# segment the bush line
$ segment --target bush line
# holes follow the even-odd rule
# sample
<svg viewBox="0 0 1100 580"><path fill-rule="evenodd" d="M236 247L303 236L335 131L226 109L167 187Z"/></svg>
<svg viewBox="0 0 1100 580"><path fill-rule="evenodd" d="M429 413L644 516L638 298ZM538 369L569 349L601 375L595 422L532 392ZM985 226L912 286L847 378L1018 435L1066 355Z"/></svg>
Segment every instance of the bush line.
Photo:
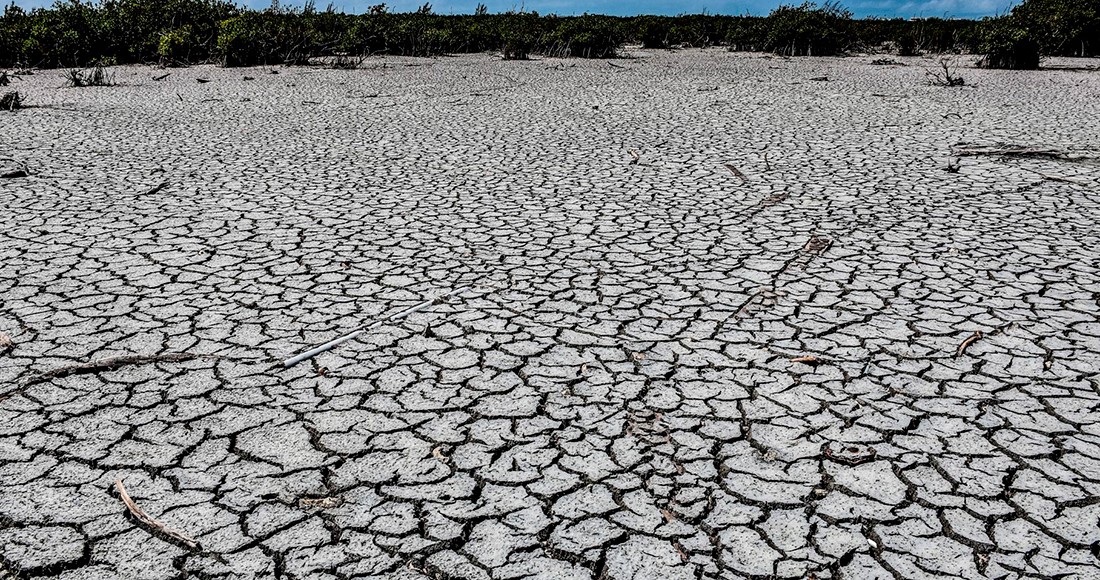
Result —
<svg viewBox="0 0 1100 580"><path fill-rule="evenodd" d="M273 4L268 10L249 10L224 0L58 0L52 7L28 11L10 4L0 18L0 67L78 67L96 63L112 64L156 62L166 66L212 61L227 66L241 66L306 63L313 58L378 54L417 56L494 51L509 59L526 59L531 53L564 57L607 58L618 56L623 43L639 43L650 49L721 46L740 51L765 51L787 56L829 56L857 50L888 50L903 56L925 52L984 54L983 65L998 68L1036 68L1041 55L1094 56L1100 48L1100 0L1026 0L1006 15L981 20L852 18L852 14L835 2L781 6L765 17L706 15L616 17L593 15L570 17L513 12L489 15L483 5L472 15L433 15L430 3L413 13L391 13L383 3L357 15L318 9L312 4L296 9Z"/></svg>

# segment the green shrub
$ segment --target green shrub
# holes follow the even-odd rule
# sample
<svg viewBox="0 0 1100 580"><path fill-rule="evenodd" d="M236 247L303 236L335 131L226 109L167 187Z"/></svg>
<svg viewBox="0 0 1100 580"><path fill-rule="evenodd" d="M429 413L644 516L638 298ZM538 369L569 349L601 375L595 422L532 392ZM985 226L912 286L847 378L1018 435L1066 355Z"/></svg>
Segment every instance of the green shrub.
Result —
<svg viewBox="0 0 1100 580"><path fill-rule="evenodd" d="M837 54L846 48L852 14L837 3L827 1L822 7L812 2L807 2L797 7L784 5L772 11L767 18L768 31L765 42L766 49L785 56L825 56Z"/></svg>
<svg viewBox="0 0 1100 580"><path fill-rule="evenodd" d="M1100 0L1026 0L1012 10L1011 15L1017 25L1027 30L1031 38L1037 43L1042 54L1064 56L1094 56L1100 51Z"/></svg>
<svg viewBox="0 0 1100 580"><path fill-rule="evenodd" d="M724 39L730 50L741 51L763 51L767 45L768 31L767 21L763 19L746 19L732 26L728 29Z"/></svg>
<svg viewBox="0 0 1100 580"><path fill-rule="evenodd" d="M555 29L550 34L547 40L546 51L550 56L592 58L615 58L618 54L618 49L624 41L612 17L585 14L579 17L562 19Z"/></svg>
<svg viewBox="0 0 1100 580"><path fill-rule="evenodd" d="M174 65L188 62L190 49L193 44L191 26L184 26L184 27L168 31L162 34L158 44L157 53L160 59L161 65Z"/></svg>
<svg viewBox="0 0 1100 580"><path fill-rule="evenodd" d="M835 3L780 6L767 17L704 15L617 17L591 15L563 18L527 13L491 14L483 8L474 15L434 15L429 4L414 13L392 13L381 3L362 15L341 14L332 9L318 11L311 3L300 9L286 9L277 4L263 11L249 10L225 0L57 0L51 7L26 10L10 5L0 14L0 66L81 67L97 62L142 63L158 60L166 64L218 60L229 66L281 63L308 63L312 58L381 53L426 56L457 52L501 51L506 59L524 58L531 53L592 58L615 57L623 43L637 42L649 49L709 45L723 41L732 50L765 50L787 55L830 55L854 48L897 47L898 53L984 51L989 66L1036 67L1036 53L1052 55L1094 55L1100 50L1100 0L1024 0L1007 19L966 20L928 19L852 19L850 13Z"/></svg>
<svg viewBox="0 0 1100 580"><path fill-rule="evenodd" d="M984 68L1021 70L1039 68L1040 60L1040 46L1029 31L1014 18L1010 16L990 20L984 29L985 33L981 49L983 56L979 61L979 66Z"/></svg>
<svg viewBox="0 0 1100 580"><path fill-rule="evenodd" d="M656 49L669 48L670 44L671 26L668 18L653 16L643 16L635 23L636 31L636 37L645 49Z"/></svg>
<svg viewBox="0 0 1100 580"><path fill-rule="evenodd" d="M539 25L540 21L538 14L526 13L509 13L498 19L496 34L499 38L503 58L507 60L526 60L531 52L535 49L540 39L541 30Z"/></svg>

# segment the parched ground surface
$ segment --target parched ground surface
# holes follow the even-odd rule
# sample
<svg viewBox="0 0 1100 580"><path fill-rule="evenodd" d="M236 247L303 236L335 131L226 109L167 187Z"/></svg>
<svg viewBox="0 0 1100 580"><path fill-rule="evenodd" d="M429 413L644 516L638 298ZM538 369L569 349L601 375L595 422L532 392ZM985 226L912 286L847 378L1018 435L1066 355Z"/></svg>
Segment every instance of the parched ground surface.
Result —
<svg viewBox="0 0 1100 580"><path fill-rule="evenodd" d="M69 89L49 70L14 82L35 108L0 115L0 150L28 166L30 177L0 179L0 331L12 339L0 351L0 576L81 578L493 579L968 578L1097 578L1100 564L1100 76L1096 71L961 72L973 88L926 87L923 72L936 61L913 59L904 67L873 66L864 58L787 60L716 51L646 52L616 63L551 60L506 63L488 55L423 60L371 59L361 71L189 68L155 82L153 68L121 68L118 87ZM279 361L373 320L466 284L473 289L289 370ZM118 478L148 514L200 543L194 549L131 519L112 485ZM1070 152L1068 157L950 156L961 144L1010 144ZM117 356L217 355L118 360L101 367L71 367Z"/></svg>

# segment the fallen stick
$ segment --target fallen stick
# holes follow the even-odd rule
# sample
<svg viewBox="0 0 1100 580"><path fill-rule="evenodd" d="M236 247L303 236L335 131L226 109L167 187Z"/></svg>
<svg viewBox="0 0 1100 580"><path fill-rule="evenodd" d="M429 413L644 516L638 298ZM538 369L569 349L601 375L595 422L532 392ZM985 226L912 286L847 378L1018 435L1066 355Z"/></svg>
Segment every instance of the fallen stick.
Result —
<svg viewBox="0 0 1100 580"><path fill-rule="evenodd" d="M113 357L94 361L88 363L65 366L38 375L27 380L23 385L27 386L37 384L56 378L61 378L76 375L97 373L103 371L116 370L124 366L160 362L181 362L204 358L217 358L216 355L202 355L182 353L169 353L169 354L146 356L142 355Z"/></svg>
<svg viewBox="0 0 1100 580"><path fill-rule="evenodd" d="M366 326L361 327L343 336L328 342L308 351L284 360L284 368L289 368L303 361L308 360L335 347L347 342L364 333L379 327L388 321L397 320L442 301L447 298L461 293L472 288L469 286L463 286L432 300L427 300L404 310L378 320Z"/></svg>
<svg viewBox="0 0 1100 580"><path fill-rule="evenodd" d="M0 174L0 178L20 178L29 176L29 171L27 168L26 164L16 159L8 157L0 157L0 160L8 161L15 165L15 167L4 171Z"/></svg>
<svg viewBox="0 0 1100 580"><path fill-rule="evenodd" d="M190 549L196 549L199 545L196 540L173 530L161 522L151 517L139 506L138 506L128 494L121 479L115 480L115 486L123 502L131 515L139 522L150 528L154 531L183 544Z"/></svg>
<svg viewBox="0 0 1100 580"><path fill-rule="evenodd" d="M1080 186L1087 186L1087 184L1068 178L1064 177L1045 174L1038 174L1046 180L1065 183L1072 184Z"/></svg>
<svg viewBox="0 0 1100 580"><path fill-rule="evenodd" d="M748 183L749 180L747 178L744 174L731 164L725 164L725 167L734 175L741 179L743 183Z"/></svg>
<svg viewBox="0 0 1100 580"><path fill-rule="evenodd" d="M1022 157L1041 157L1068 160L1078 160L1090 158L1087 154L1057 149L1024 147L1024 146L1002 145L998 146L979 146L959 147L954 150L954 156L978 156L982 155Z"/></svg>
<svg viewBox="0 0 1100 580"><path fill-rule="evenodd" d="M167 78L171 73L169 72L162 75L152 77L152 80L157 81L161 81Z"/></svg>
<svg viewBox="0 0 1100 580"><path fill-rule="evenodd" d="M962 356L967 348L975 342L983 337L983 333L980 331L975 331L972 335L965 339L959 346L956 353L956 358Z"/></svg>
<svg viewBox="0 0 1100 580"><path fill-rule="evenodd" d="M154 194L160 191L166 187L170 183L167 181L162 181L162 182L151 188L143 194L146 195Z"/></svg>

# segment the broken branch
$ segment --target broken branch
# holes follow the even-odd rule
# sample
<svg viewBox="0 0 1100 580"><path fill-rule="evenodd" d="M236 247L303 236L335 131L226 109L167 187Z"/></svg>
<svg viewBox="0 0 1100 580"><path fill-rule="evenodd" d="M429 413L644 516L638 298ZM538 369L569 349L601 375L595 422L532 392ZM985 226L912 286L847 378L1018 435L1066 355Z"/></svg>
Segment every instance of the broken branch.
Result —
<svg viewBox="0 0 1100 580"><path fill-rule="evenodd" d="M116 370L124 366L160 362L181 362L204 358L221 358L214 355L202 355L183 353L170 353L166 354L149 356L145 355L113 357L94 361L88 363L65 366L40 374L27 380L23 385L27 386L45 382L52 379L84 374L91 374L105 371Z"/></svg>
<svg viewBox="0 0 1100 580"><path fill-rule="evenodd" d="M737 168L730 164L724 164L727 169L734 175L741 179L743 183L747 183L748 181L747 177L740 171Z"/></svg>
<svg viewBox="0 0 1100 580"><path fill-rule="evenodd" d="M198 542L194 539L173 530L161 522L151 517L139 506L134 501L128 494L121 479L116 479L115 486L121 499L131 515L139 522L150 528L154 533L158 533L163 535L170 539L183 544L190 549L194 550L199 546Z"/></svg>
<svg viewBox="0 0 1100 580"><path fill-rule="evenodd" d="M976 331L963 341L959 346L956 353L956 357L962 356L968 347L978 340L983 337L983 333L980 331Z"/></svg>

